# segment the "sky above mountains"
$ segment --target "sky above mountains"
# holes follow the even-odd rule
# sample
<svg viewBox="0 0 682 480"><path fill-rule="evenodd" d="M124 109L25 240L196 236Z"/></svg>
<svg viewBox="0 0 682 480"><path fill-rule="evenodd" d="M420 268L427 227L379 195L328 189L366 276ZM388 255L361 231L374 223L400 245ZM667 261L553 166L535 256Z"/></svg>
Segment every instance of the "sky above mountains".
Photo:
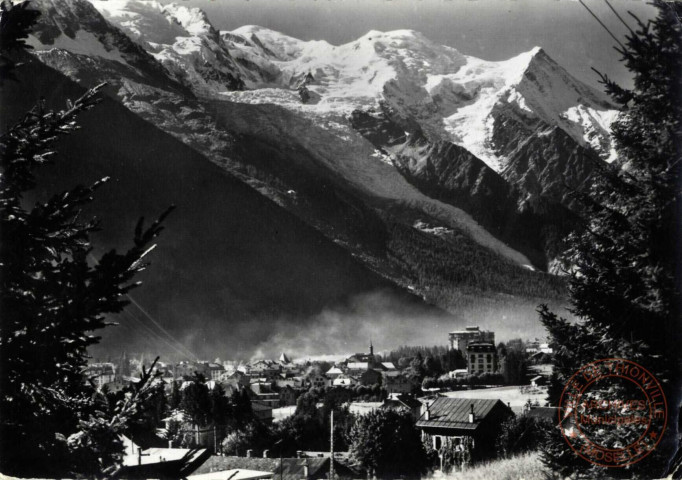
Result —
<svg viewBox="0 0 682 480"><path fill-rule="evenodd" d="M619 61L619 55L613 48L615 42L579 2L572 0L183 0L182 5L198 7L206 11L215 27L222 30L231 30L249 24L264 26L304 40L323 39L336 45L352 41L371 30L414 29L435 41L456 48L465 54L495 61L506 59L537 46L543 47L550 56L581 80L597 87L598 77L590 68L596 68L629 87L631 81L628 73ZM635 22L627 13L628 9L643 20L653 18L656 9L641 0L620 0L612 3L624 19L634 28ZM586 0L587 4L618 38L623 38L628 30L611 11L604 0Z"/></svg>

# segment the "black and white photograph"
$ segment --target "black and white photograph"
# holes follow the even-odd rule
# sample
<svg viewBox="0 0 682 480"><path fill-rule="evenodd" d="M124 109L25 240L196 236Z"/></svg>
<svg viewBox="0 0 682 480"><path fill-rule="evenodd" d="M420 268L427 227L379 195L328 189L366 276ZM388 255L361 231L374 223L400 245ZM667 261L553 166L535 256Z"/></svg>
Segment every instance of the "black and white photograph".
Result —
<svg viewBox="0 0 682 480"><path fill-rule="evenodd" d="M0 7L0 479L327 480L481 480L682 479L682 1L665 0L2 0Z"/></svg>

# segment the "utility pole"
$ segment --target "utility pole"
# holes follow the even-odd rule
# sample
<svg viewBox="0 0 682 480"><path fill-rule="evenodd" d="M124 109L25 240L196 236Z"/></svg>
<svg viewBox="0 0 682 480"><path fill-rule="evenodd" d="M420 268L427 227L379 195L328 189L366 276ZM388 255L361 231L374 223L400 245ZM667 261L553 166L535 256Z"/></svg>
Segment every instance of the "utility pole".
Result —
<svg viewBox="0 0 682 480"><path fill-rule="evenodd" d="M334 480L335 477L334 472L334 412L332 407L330 421L330 465L329 480Z"/></svg>
<svg viewBox="0 0 682 480"><path fill-rule="evenodd" d="M274 443L274 445L279 445L279 451L280 469L280 480L282 480L283 476L282 453L282 439L281 439Z"/></svg>

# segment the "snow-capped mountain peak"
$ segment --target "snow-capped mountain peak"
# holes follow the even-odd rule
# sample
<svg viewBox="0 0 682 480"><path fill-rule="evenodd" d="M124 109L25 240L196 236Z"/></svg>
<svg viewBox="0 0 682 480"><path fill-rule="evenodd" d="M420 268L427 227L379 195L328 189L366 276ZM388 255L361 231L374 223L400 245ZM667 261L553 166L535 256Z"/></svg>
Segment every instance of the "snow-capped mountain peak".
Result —
<svg viewBox="0 0 682 480"><path fill-rule="evenodd" d="M116 25L145 48L182 82L192 85L199 95L209 95L224 91L239 89L242 85L237 68L218 32L201 9L188 7L174 3L164 5L154 0L91 0L91 2L107 20Z"/></svg>
<svg viewBox="0 0 682 480"><path fill-rule="evenodd" d="M155 44L173 44L177 37L185 37L217 34L206 15L201 9L188 7L174 3L164 5L154 0L89 0L108 20L121 28L134 39Z"/></svg>
<svg viewBox="0 0 682 480"><path fill-rule="evenodd" d="M420 116L423 129L431 136L450 141L469 150L498 172L506 167L506 147L495 139L496 118L501 110L513 110L526 126L541 124L560 127L581 145L591 147L605 159L612 156L608 127L615 116L615 112L604 96L577 80L556 63L540 46L504 61L494 62L467 56L459 69L443 73L427 73L423 88L428 94L415 105L412 99L415 95L406 88L392 88L390 92L394 98L387 102L403 116L414 116L419 109L426 112Z"/></svg>
<svg viewBox="0 0 682 480"><path fill-rule="evenodd" d="M44 62L68 72L77 80L95 83L111 77L115 71L117 76L140 81L155 87L161 87L185 95L192 95L188 88L168 76L168 72L150 53L149 49L129 37L125 32L108 22L100 12L88 0L33 0L31 6L39 10L42 14L28 41L34 47L37 54ZM111 86L120 86L116 81Z"/></svg>
<svg viewBox="0 0 682 480"><path fill-rule="evenodd" d="M486 235L447 204L429 196L402 177L409 175L383 154L385 145L367 145L367 138L349 120L356 111L380 115L395 131L395 143L403 142L404 165L415 165L412 174L423 174L437 161L445 173L449 164L457 160L469 167L455 170L468 173L474 168L501 185L506 181L530 195L549 195L561 202L566 179L577 185L589 178L593 157L608 159L611 149L608 127L616 113L602 95L573 77L538 46L504 61L489 61L463 54L453 47L441 45L413 30L369 31L357 39L338 46L323 40L303 40L254 24L218 33L202 10L177 4L164 5L155 0L36 0L47 5L68 4L73 13L88 7L92 17L120 36L158 66L166 67L158 82L174 79L211 105L246 104L244 113L253 116L249 129L238 134L262 135L280 146L287 135L292 135L308 150L313 150L329 169L359 188L393 200L428 206L453 225L466 225L478 242L489 246L518 263L529 263ZM137 72L115 70L119 51L109 48L106 35L83 28L95 37L74 36L70 50L107 59L113 76L123 77L125 102L138 101L131 82ZM208 135L200 144L212 154L221 147ZM179 131L185 127L164 112L163 121ZM476 182L472 193L486 190L484 182ZM134 71L140 65L119 55ZM284 129L273 135L271 126L277 123ZM319 131L312 135L311 124ZM333 143L336 152L327 151Z"/></svg>
<svg viewBox="0 0 682 480"><path fill-rule="evenodd" d="M418 265L443 259L435 284L466 286L451 276L479 278L468 259L481 257L485 269L515 265L542 268L555 255L554 242L562 235L561 209L539 200L523 182L536 180L539 170L563 181L565 169L534 167L515 169L516 177L502 176L503 160L514 158L515 139L526 147L542 132L561 130L552 115L561 108L533 93L541 88L558 88L563 74L535 49L503 62L489 62L462 54L454 48L437 44L415 30L371 31L341 46L321 40L301 40L263 27L247 26L219 34L201 10L147 0L34 0L46 6L39 43L41 59L86 86L105 79L113 87L106 91L129 109L201 153L313 227L375 271L402 284L417 278L418 292L430 298L446 298L415 274ZM564 121L579 128L596 117L592 106L568 102ZM567 152L577 147L573 139L556 135L564 144L552 140L529 152L549 158L558 147ZM65 15L52 13L50 4L69 12L75 35L63 28ZM364 132L352 118L358 112L366 117ZM195 175L191 169L166 169L173 175ZM456 130L459 117L469 128L466 136ZM232 91L241 79L250 90ZM501 167L494 172L481 159ZM382 139L388 136L394 148L387 148ZM378 132L376 144L366 133ZM518 129L518 117L527 122ZM58 44L63 50L49 53ZM575 98L591 98L579 92Z"/></svg>
<svg viewBox="0 0 682 480"><path fill-rule="evenodd" d="M217 32L213 27L205 13L200 8L191 8L174 3L164 6L163 11L170 16L176 21L191 35L215 35Z"/></svg>
<svg viewBox="0 0 682 480"><path fill-rule="evenodd" d="M222 31L221 34L229 40L246 41L243 45L248 45L257 49L252 53L273 61L289 61L301 57L306 51L311 53L315 51L325 51L334 47L324 40L305 41L292 37L280 32L256 25L246 25L232 31Z"/></svg>
<svg viewBox="0 0 682 480"><path fill-rule="evenodd" d="M155 1L105 0L91 0L91 2L103 16L123 30L133 39L143 42L148 42L156 44L173 43L176 37L187 36L187 32L180 23L175 21L169 16L163 14L164 6Z"/></svg>
<svg viewBox="0 0 682 480"><path fill-rule="evenodd" d="M333 45L323 40L303 40L263 27L252 25L218 33L202 10L178 4L163 5L155 0L92 0L91 4L82 0L40 0L46 3L73 2L94 5L106 19L128 34L180 83L190 86L197 95L245 103L276 104L338 130L353 111L381 108L402 121L404 130L419 129L429 140L450 142L469 151L498 173L505 172L529 137L558 129L578 146L608 161L614 157L608 130L617 113L601 94L576 79L558 64L539 46L503 61L490 61L464 55L452 47L438 44L414 30L370 31L353 41L340 45ZM89 42L82 34L73 45L62 45L73 52L86 45L94 55L114 61L119 59L118 52L106 45L105 35ZM306 84L305 102L297 91L302 82Z"/></svg>

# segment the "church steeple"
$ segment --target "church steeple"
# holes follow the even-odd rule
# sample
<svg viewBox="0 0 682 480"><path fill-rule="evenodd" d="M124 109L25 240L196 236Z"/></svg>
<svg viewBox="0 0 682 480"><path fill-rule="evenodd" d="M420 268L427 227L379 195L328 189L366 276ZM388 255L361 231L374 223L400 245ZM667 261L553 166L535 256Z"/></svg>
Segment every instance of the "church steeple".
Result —
<svg viewBox="0 0 682 480"><path fill-rule="evenodd" d="M372 341L370 336L370 342L369 349L370 355L374 356L373 346Z"/></svg>

